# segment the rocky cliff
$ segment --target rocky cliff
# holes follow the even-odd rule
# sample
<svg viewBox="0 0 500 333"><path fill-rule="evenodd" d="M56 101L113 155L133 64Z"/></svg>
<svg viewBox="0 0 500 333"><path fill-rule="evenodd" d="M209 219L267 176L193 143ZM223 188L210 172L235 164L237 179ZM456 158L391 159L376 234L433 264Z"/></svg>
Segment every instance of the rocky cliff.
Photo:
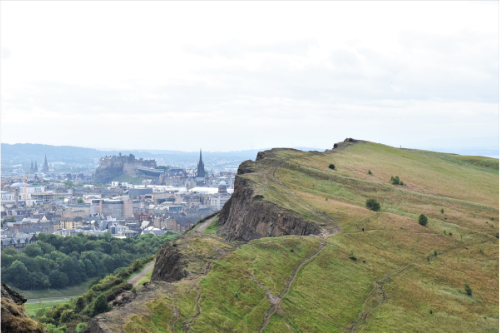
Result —
<svg viewBox="0 0 500 333"><path fill-rule="evenodd" d="M21 306L27 301L23 296L9 288L3 281L1 284L1 331L9 333L34 332L44 332L43 327L27 316Z"/></svg>
<svg viewBox="0 0 500 333"><path fill-rule="evenodd" d="M273 164L272 160L276 157L275 153L283 149L274 149L270 151L259 152L255 162L249 161L245 161L240 166L235 181L235 190L231 197L222 208L218 222L224 226L219 231L219 235L225 235L228 241L236 240L247 241L263 237L273 237L287 235L301 235L318 234L322 231L317 224L300 217L297 213L279 206L266 200L262 195L255 195L254 182L250 179L243 176L255 172L259 172L259 164ZM273 163L277 163L275 159Z"/></svg>
<svg viewBox="0 0 500 333"><path fill-rule="evenodd" d="M157 258L151 278L151 282L158 281L173 282L178 281L187 276L188 274L185 268L185 264L183 260L181 252L174 246L170 243L168 243L161 248L157 256Z"/></svg>

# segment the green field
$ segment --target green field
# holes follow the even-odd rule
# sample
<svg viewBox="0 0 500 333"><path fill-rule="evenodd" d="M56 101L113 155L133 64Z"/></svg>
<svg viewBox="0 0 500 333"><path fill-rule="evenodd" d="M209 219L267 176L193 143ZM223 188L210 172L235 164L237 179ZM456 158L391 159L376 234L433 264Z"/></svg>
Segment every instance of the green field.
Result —
<svg viewBox="0 0 500 333"><path fill-rule="evenodd" d="M42 299L41 302L37 303L25 303L24 305L25 311L27 315L33 318L36 314L38 310L43 309L49 309L53 307L64 303L68 301L66 300L54 301L50 301L44 302Z"/></svg>
<svg viewBox="0 0 500 333"><path fill-rule="evenodd" d="M33 290L23 290L16 288L12 287L10 288L18 292L28 299L28 300L33 299L56 298L61 297L76 297L88 291L91 280L87 281L74 286L68 287L61 289L55 289Z"/></svg>
<svg viewBox="0 0 500 333"><path fill-rule="evenodd" d="M134 316L118 308L107 314L107 325L114 331L139 332L159 331L166 332L338 332L498 332L499 319L498 238L499 226L498 159L465 156L395 148L367 142L354 144L345 144L333 152L320 153L285 150L275 151L257 162L245 162L245 168L255 172L238 175L249 180L255 195L262 195L261 199L284 208L305 219L318 224L326 236L288 236L258 239L246 243L225 241L215 234L221 226L213 223L202 233L190 233L175 241L190 274L183 280L164 286L136 301ZM381 203L381 210L376 212L367 209L364 202L371 198ZM424 226L417 223L420 213L428 216L428 224ZM391 185L391 176L399 176L405 185ZM473 290L467 295L465 283ZM335 170L328 168L329 164L335 164Z"/></svg>
<svg viewBox="0 0 500 333"><path fill-rule="evenodd" d="M123 182L125 182L136 185L140 185L142 184L142 180L147 179L143 177L132 177L123 173L119 174L121 175L115 176L112 180L112 181Z"/></svg>

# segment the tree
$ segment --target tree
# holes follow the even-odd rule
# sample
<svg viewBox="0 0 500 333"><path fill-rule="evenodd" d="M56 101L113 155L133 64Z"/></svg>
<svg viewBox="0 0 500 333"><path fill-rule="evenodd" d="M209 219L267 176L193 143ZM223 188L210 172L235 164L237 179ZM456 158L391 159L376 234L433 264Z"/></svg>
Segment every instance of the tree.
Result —
<svg viewBox="0 0 500 333"><path fill-rule="evenodd" d="M366 207L371 210L374 211L379 211L380 209L380 203L375 199L367 199L366 202Z"/></svg>
<svg viewBox="0 0 500 333"><path fill-rule="evenodd" d="M334 164L330 164L329 167L330 169L335 170L335 165Z"/></svg>
<svg viewBox="0 0 500 333"><path fill-rule="evenodd" d="M85 201L81 198L78 198L77 201L78 204L83 204L84 202Z"/></svg>
<svg viewBox="0 0 500 333"><path fill-rule="evenodd" d="M391 183L394 185L404 185L404 183L400 180L398 176L393 177L392 175L391 178Z"/></svg>
<svg viewBox="0 0 500 333"><path fill-rule="evenodd" d="M26 289L30 288L30 283L28 273L28 271L25 265L21 261L17 260L15 260L11 265L9 269L8 268L8 273L14 285L22 289Z"/></svg>
<svg viewBox="0 0 500 333"><path fill-rule="evenodd" d="M43 254L42 250L40 246L36 244L29 244L23 249L23 253L24 253L30 257L35 257Z"/></svg>
<svg viewBox="0 0 500 333"><path fill-rule="evenodd" d="M69 281L68 277L66 273L63 273L57 270L55 270L50 273L49 277L49 281L52 287L55 288L63 288L68 285Z"/></svg>
<svg viewBox="0 0 500 333"><path fill-rule="evenodd" d="M420 225L425 226L426 226L428 222L428 218L423 214L421 214L418 221Z"/></svg>
<svg viewBox="0 0 500 333"><path fill-rule="evenodd" d="M97 298L94 304L93 314L96 315L100 313L106 312L110 309L109 305L106 300L106 297L103 292Z"/></svg>

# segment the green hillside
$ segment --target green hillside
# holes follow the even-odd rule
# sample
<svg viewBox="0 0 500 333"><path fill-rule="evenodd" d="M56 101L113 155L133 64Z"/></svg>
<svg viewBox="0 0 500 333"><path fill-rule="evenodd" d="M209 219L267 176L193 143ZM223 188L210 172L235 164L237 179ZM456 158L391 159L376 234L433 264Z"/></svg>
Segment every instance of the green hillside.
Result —
<svg viewBox="0 0 500 333"><path fill-rule="evenodd" d="M498 332L498 289L499 176L497 159L400 149L368 142L346 143L324 153L283 150L268 151L257 162L244 162L240 168L247 170L238 176L247 180L255 200L272 203L320 227L322 235L268 237L245 242L226 242L223 237L232 231L212 223L203 234L195 229L178 239L175 246L182 254L188 276L180 281L171 283L156 282L153 289L144 288L133 303L107 313L106 326L114 331L141 332ZM379 211L368 210L365 205L367 199L376 199L381 206ZM392 185L391 176L398 176L404 185ZM418 223L421 213L428 217L426 226ZM472 289L471 296L466 291L466 284Z"/></svg>

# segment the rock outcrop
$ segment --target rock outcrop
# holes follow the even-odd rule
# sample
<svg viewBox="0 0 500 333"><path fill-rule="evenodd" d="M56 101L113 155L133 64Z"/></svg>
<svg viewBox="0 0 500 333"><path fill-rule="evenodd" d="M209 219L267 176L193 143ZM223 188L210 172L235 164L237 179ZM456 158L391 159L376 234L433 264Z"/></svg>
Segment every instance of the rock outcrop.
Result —
<svg viewBox="0 0 500 333"><path fill-rule="evenodd" d="M97 168L93 178L94 183L102 183L104 184L112 181L116 177L122 174L125 174L132 177L138 177L141 173L136 169L139 167L155 169L156 165L155 160L150 160L136 159L133 154L126 156L121 154L118 156L107 156L99 160L99 167Z"/></svg>
<svg viewBox="0 0 500 333"><path fill-rule="evenodd" d="M27 316L21 306L27 301L25 297L10 289L3 281L1 284L1 332L13 333L32 332L37 332L41 333L44 332L42 326Z"/></svg>
<svg viewBox="0 0 500 333"><path fill-rule="evenodd" d="M185 265L182 253L172 243L166 243L158 253L157 258L151 278L151 282L158 281L173 282L178 281L187 276L189 274L185 269Z"/></svg>
<svg viewBox="0 0 500 333"><path fill-rule="evenodd" d="M218 234L225 234L228 241L236 240L247 241L263 237L273 237L287 235L300 235L319 234L321 231L317 224L299 217L297 213L283 208L273 203L263 200L262 196L256 195L252 185L252 181L247 178L241 176L248 173L254 172L255 168L252 161L245 161L240 166L235 180L234 191L231 197L223 207L220 213L218 223L223 224L223 228L219 230ZM265 163L264 159L267 157L273 158L273 151L258 152L256 163Z"/></svg>

